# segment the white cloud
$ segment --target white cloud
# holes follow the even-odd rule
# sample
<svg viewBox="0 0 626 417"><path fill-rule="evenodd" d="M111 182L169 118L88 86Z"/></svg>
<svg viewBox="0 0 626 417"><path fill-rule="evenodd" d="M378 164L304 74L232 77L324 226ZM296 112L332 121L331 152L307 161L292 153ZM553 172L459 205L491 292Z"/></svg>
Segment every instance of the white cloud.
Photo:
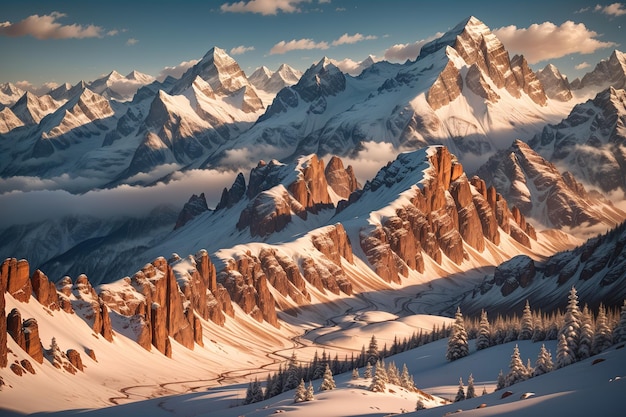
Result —
<svg viewBox="0 0 626 417"><path fill-rule="evenodd" d="M137 44L139 41L137 39L133 38L129 38L126 43L127 46L131 46Z"/></svg>
<svg viewBox="0 0 626 417"><path fill-rule="evenodd" d="M219 201L223 188L231 186L237 174L233 171L199 170L174 173L169 183L160 182L155 185L146 187L140 186L121 185L112 189L93 190L85 193L75 194L65 190L55 188L65 181L67 186L72 180L66 177L48 180L31 177L23 177L0 181L0 190L21 184L25 189L0 193L0 205L4 214L0 217L0 230L12 225L44 221L69 215L86 215L104 218L127 216L136 217L144 216L156 207L163 205L168 205L180 208L186 203L191 195L204 192L210 207L214 207ZM10 180L12 184L5 182ZM82 181L87 179L76 179Z"/></svg>
<svg viewBox="0 0 626 417"><path fill-rule="evenodd" d="M590 64L585 61L579 64L574 67L576 70L580 70L582 69L589 68L590 66Z"/></svg>
<svg viewBox="0 0 626 417"><path fill-rule="evenodd" d="M23 90L31 92L39 96L45 94L49 92L53 89L59 86L59 84L55 82L46 82L39 86L34 86L30 81L22 80L24 81L19 81L14 84L18 87Z"/></svg>
<svg viewBox="0 0 626 417"><path fill-rule="evenodd" d="M539 24L534 24L527 28L518 28L513 25L497 29L493 31L511 53L522 53L531 65L545 60L559 58L573 53L590 54L600 49L618 46L613 42L604 42L597 39L600 35L596 32L587 28L583 23L575 23L571 21L567 21L558 26L550 22L546 22Z"/></svg>
<svg viewBox="0 0 626 417"><path fill-rule="evenodd" d="M363 69L365 69L363 65L363 61L359 62L353 60L349 58L346 58L340 61L332 60L333 64L339 68L343 72L355 76L361 73ZM370 56L374 62L377 62L378 60L375 56Z"/></svg>
<svg viewBox="0 0 626 417"><path fill-rule="evenodd" d="M233 55L240 55L254 50L256 49L252 46L247 46L242 45L235 47L230 50L230 54Z"/></svg>
<svg viewBox="0 0 626 417"><path fill-rule="evenodd" d="M397 159L398 150L394 148L391 143L383 142L371 142L364 142L362 149L355 158L343 157L341 158L343 162L344 166L352 165L358 181L363 185L366 181L371 179L377 174L381 167L385 166L390 161Z"/></svg>
<svg viewBox="0 0 626 417"><path fill-rule="evenodd" d="M256 13L264 15L275 15L279 12L290 13L300 12L302 10L297 6L301 3L306 2L308 3L312 0L249 0L230 3L225 3L220 6L220 10L223 12L244 13Z"/></svg>
<svg viewBox="0 0 626 417"><path fill-rule="evenodd" d="M316 42L310 39L304 39L294 40L296 39L287 42L283 41L279 42L272 47L270 51L270 55L281 54L294 50L309 50L316 49L325 50L329 48L328 42Z"/></svg>
<svg viewBox="0 0 626 417"><path fill-rule="evenodd" d="M67 16L66 14L55 11L46 16L32 15L18 22L14 23L8 21L4 22L0 22L0 35L12 37L28 36L29 35L39 40L51 39L90 38L94 37L101 38L106 31L101 27L94 25L83 26L78 24L63 25L56 20Z"/></svg>
<svg viewBox="0 0 626 417"><path fill-rule="evenodd" d="M621 15L626 15L626 9L623 3L613 3L607 6L602 6L597 4L594 9L595 12L600 12L609 16L616 17L623 16Z"/></svg>
<svg viewBox="0 0 626 417"><path fill-rule="evenodd" d="M385 51L384 56L386 60L390 61L403 62L407 60L407 59L412 60L416 59L418 57L422 47L427 43L442 36L444 34L439 32L434 35L428 38L411 43L403 44L397 44L392 46Z"/></svg>
<svg viewBox="0 0 626 417"><path fill-rule="evenodd" d="M369 35L365 36L359 33L355 33L354 35L349 35L346 33L340 37L336 40L332 41L332 45L335 46L346 44L353 44L361 41L368 40L372 40L377 39L377 36Z"/></svg>
<svg viewBox="0 0 626 417"><path fill-rule="evenodd" d="M184 61L179 64L175 66L167 66L160 71L157 77L157 80L162 81L168 76L171 76L175 78L180 78L188 69L192 67L200 61L197 58L196 60Z"/></svg>

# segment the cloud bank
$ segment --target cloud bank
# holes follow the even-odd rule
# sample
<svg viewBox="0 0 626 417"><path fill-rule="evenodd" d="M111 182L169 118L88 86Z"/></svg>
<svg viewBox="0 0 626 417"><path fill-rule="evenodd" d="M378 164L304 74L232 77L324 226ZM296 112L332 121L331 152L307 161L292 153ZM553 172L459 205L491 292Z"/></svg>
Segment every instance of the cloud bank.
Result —
<svg viewBox="0 0 626 417"><path fill-rule="evenodd" d="M623 16L621 15L626 15L626 9L622 3L614 3L607 6L602 6L597 4L594 9L595 12L600 12L609 16L616 17Z"/></svg>
<svg viewBox="0 0 626 417"><path fill-rule="evenodd" d="M66 176L49 179L43 179L35 177L16 177L0 180L0 204L3 214L0 218L0 229L15 225L52 220L70 215L81 215L105 218L128 216L133 217L143 217L159 206L166 205L182 208L192 194L199 194L204 192L210 207L214 207L219 201L223 188L231 186L237 173L233 171L199 170L192 170L183 172L175 172L167 183L161 182L151 186L141 186L121 185L112 189L99 189L80 194L74 194L59 187L71 187L75 180L87 185L88 179L72 179ZM8 189L13 191L1 192Z"/></svg>
<svg viewBox="0 0 626 417"><path fill-rule="evenodd" d="M587 28L583 23L575 23L571 21L567 21L558 26L551 22L546 22L539 24L534 24L527 28L518 28L513 25L500 28L493 31L511 53L523 54L531 65L546 60L560 58L564 56L577 53L582 54L590 54L600 49L618 46L613 42L604 42L597 39L600 35L596 32Z"/></svg>
<svg viewBox="0 0 626 417"><path fill-rule="evenodd" d="M332 41L329 43L325 41L317 42L311 39L307 38L297 40L285 41L284 40L277 43L271 48L270 55L283 54L290 51L297 50L311 50L315 49L320 50L324 50L329 49L330 46L338 46L348 44L352 44L363 41L377 39L377 36L373 35L365 35L358 33L351 35L345 33L337 39Z"/></svg>
<svg viewBox="0 0 626 417"><path fill-rule="evenodd" d="M239 55L243 54L247 52L253 51L256 49L252 46L247 46L241 45L231 49L230 52L231 55Z"/></svg>
<svg viewBox="0 0 626 417"><path fill-rule="evenodd" d="M298 6L299 4L304 2L308 3L312 0L250 0L248 1L242 1L231 3L225 3L220 6L220 10L223 12L242 13L255 13L263 15L275 15L280 12L287 13L294 13L302 11ZM320 1L321 4L324 1Z"/></svg>
<svg viewBox="0 0 626 417"><path fill-rule="evenodd" d="M439 32L428 38L411 43L403 44L396 44L387 49L384 54L385 59L389 61L402 62L409 60L414 60L418 57L422 47L427 43L442 36L443 32Z"/></svg>
<svg viewBox="0 0 626 417"><path fill-rule="evenodd" d="M57 21L61 18L66 17L66 14L55 11L46 16L32 15L18 22L14 23L8 21L0 22L0 35L12 37L31 36L39 40L54 39L69 39L74 38L78 39L87 38L102 38L106 32L102 27L94 25L89 25L85 26L77 24L63 25ZM105 34L117 34L117 31L110 31Z"/></svg>
<svg viewBox="0 0 626 417"><path fill-rule="evenodd" d="M160 71L157 77L157 81L162 81L169 76L179 79L188 69L192 67L200 61L199 59L194 59L196 60L184 61L175 66L167 66Z"/></svg>

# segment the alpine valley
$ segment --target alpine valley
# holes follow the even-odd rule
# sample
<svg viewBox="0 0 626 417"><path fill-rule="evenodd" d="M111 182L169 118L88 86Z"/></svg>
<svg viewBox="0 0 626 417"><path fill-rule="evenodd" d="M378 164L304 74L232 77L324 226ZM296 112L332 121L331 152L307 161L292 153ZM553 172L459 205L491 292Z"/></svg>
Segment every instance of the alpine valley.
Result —
<svg viewBox="0 0 626 417"><path fill-rule="evenodd" d="M563 405L605 415L620 415L626 373L626 306L626 257L626 213L622 211L626 186L626 55L616 50L584 77L570 82L552 63L534 73L523 56L511 56L493 32L477 18L469 17L436 39L425 44L416 59L399 64L367 58L354 76L341 71L337 63L324 57L302 73L284 64L274 72L263 66L247 76L236 61L216 45L179 78L157 79L135 71L125 76L113 71L96 81L65 84L39 96L8 83L0 85L0 266L0 409L2 415L153 415L157 416L386 415L426 408L417 415L438 415L479 407L472 416L550 414ZM576 295L590 328L600 328L605 308L614 338L592 358L579 353L579 361L509 387L512 397L502 399L497 371L507 367L514 347L534 361L542 345L525 339L513 315L522 316L527 302L533 307L533 326L543 332L545 348L561 353L560 341L549 337L549 319L563 327ZM446 361L462 310L471 339L477 338L481 311L513 337L485 350L471 346L468 357ZM337 387L316 392L316 401L300 401L290 371L319 387L324 368L306 376L306 365L332 366ZM383 361L406 366L412 384L388 379L381 392L372 392ZM470 376L485 395L450 405L458 378ZM376 375L365 376L365 356L375 354ZM265 395L253 400L254 384L267 380ZM268 393L282 376L281 389Z"/></svg>

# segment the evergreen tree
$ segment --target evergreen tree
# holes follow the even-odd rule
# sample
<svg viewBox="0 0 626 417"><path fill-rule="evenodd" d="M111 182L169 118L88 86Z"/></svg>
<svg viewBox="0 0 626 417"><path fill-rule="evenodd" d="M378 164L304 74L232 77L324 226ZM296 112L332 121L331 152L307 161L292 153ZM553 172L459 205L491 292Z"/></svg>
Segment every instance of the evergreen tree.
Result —
<svg viewBox="0 0 626 417"><path fill-rule="evenodd" d="M528 300L527 299L523 312L520 327L520 331L518 335L518 340L531 340L534 330L533 320L532 313Z"/></svg>
<svg viewBox="0 0 626 417"><path fill-rule="evenodd" d="M594 332L591 314L586 304L582 311L581 315L581 319L580 338L579 342L577 358L581 360L585 359L591 356Z"/></svg>
<svg viewBox="0 0 626 417"><path fill-rule="evenodd" d="M533 373L533 376L538 376L552 371L554 364L553 366L552 358L550 352L546 348L544 343L542 346L538 355Z"/></svg>
<svg viewBox="0 0 626 417"><path fill-rule="evenodd" d="M246 390L246 393L244 401L244 405L249 404L251 404L253 401L253 383L254 382L250 381Z"/></svg>
<svg viewBox="0 0 626 417"><path fill-rule="evenodd" d="M526 368L525 366L526 370L525 378L528 379L533 377L534 373L534 367L532 366L530 358L528 358L527 361Z"/></svg>
<svg viewBox="0 0 626 417"><path fill-rule="evenodd" d="M373 334L372 336L367 350L366 356L367 354L367 363L371 364L373 366L378 362L379 358L378 346L376 338Z"/></svg>
<svg viewBox="0 0 626 417"><path fill-rule="evenodd" d="M260 383L256 377L255 380L249 383L246 393L246 397L243 404L249 404L259 402L263 400L264 396L262 388Z"/></svg>
<svg viewBox="0 0 626 417"><path fill-rule="evenodd" d="M418 411L426 409L426 408L422 399L423 398L418 398L416 405L416 407L415 411Z"/></svg>
<svg viewBox="0 0 626 417"><path fill-rule="evenodd" d="M305 386L304 379L301 379L299 384L297 385L294 397L294 403L298 403L301 402L306 401L307 395L307 390Z"/></svg>
<svg viewBox="0 0 626 417"><path fill-rule="evenodd" d="M613 339L614 343L621 343L626 342L626 300L624 300L624 303L621 309L619 321L613 333Z"/></svg>
<svg viewBox="0 0 626 417"><path fill-rule="evenodd" d="M486 386L483 386L483 390L481 394L481 396L486 395L488 394L486 388Z"/></svg>
<svg viewBox="0 0 626 417"><path fill-rule="evenodd" d="M546 338L546 333L544 329L543 319L539 316L535 321L535 325L533 330L533 334L531 338L532 343L533 342L544 341Z"/></svg>
<svg viewBox="0 0 626 417"><path fill-rule="evenodd" d="M476 349L481 350L487 348L491 345L491 329L487 314L485 310L482 310L478 334L476 341Z"/></svg>
<svg viewBox="0 0 626 417"><path fill-rule="evenodd" d="M549 324L547 327L545 338L544 340L558 340L559 327L555 319L554 319L549 322Z"/></svg>
<svg viewBox="0 0 626 417"><path fill-rule="evenodd" d="M505 382L505 377L502 370L500 370L499 375L498 373L496 388L495 390L499 390L503 389L506 385L505 386L506 380Z"/></svg>
<svg viewBox="0 0 626 417"><path fill-rule="evenodd" d="M527 370L522 361L520 356L519 349L516 344L513 353L511 357L511 361L509 367L509 371L505 378L505 386L510 386L516 383L527 379Z"/></svg>
<svg viewBox="0 0 626 417"><path fill-rule="evenodd" d="M309 381L309 384L305 395L305 399L306 401L310 401L314 400L314 389L311 381Z"/></svg>
<svg viewBox="0 0 626 417"><path fill-rule="evenodd" d="M564 317L564 321L559 333L559 345L561 336L564 336L568 347L568 354L572 361L575 362L579 347L581 323L581 313L578 304L578 297L575 287L571 288L568 298L569 300ZM557 369L559 362L557 350Z"/></svg>
<svg viewBox="0 0 626 417"><path fill-rule="evenodd" d="M336 385L330 368L327 363L323 376L323 380L321 385L319 389L320 391L331 390L337 387L336 386Z"/></svg>
<svg viewBox="0 0 626 417"><path fill-rule="evenodd" d="M266 385L264 399L268 399L271 398L271 393L273 390L274 379L273 378L269 373L267 376L266 383Z"/></svg>
<svg viewBox="0 0 626 417"><path fill-rule="evenodd" d="M374 373L379 373L381 378L385 384L388 383L388 378L385 365L384 358L383 360L379 360L379 361L376 366L376 372Z"/></svg>
<svg viewBox="0 0 626 417"><path fill-rule="evenodd" d="M407 367L405 362L405 364L403 364L402 370L400 378L400 385L404 388L408 390L411 390L415 388L410 375Z"/></svg>
<svg viewBox="0 0 626 417"><path fill-rule="evenodd" d="M574 353L570 350L570 346L568 345L567 340L565 334L561 334L558 341L556 358L555 369L558 369L571 364L575 362L575 357Z"/></svg>
<svg viewBox="0 0 626 417"><path fill-rule="evenodd" d="M380 366L376 366L374 375L369 389L374 392L384 392L386 388L386 384L385 381L386 377L384 367Z"/></svg>
<svg viewBox="0 0 626 417"><path fill-rule="evenodd" d="M467 391L465 396L467 400L468 399L475 398L476 396L474 384L474 379L472 374L469 375L468 382Z"/></svg>
<svg viewBox="0 0 626 417"><path fill-rule="evenodd" d="M387 375L388 381L391 384L400 386L401 385L399 372L395 364L396 363L392 361L388 366L386 371Z"/></svg>
<svg viewBox="0 0 626 417"><path fill-rule="evenodd" d="M454 400L454 402L457 402L462 401L466 399L462 377L461 379L460 377L458 390L456 396Z"/></svg>
<svg viewBox="0 0 626 417"><path fill-rule="evenodd" d="M354 368L352 372L352 379L359 379L360 377L359 373L358 368Z"/></svg>
<svg viewBox="0 0 626 417"><path fill-rule="evenodd" d="M298 385L298 380L302 379L300 369L297 362L297 358L295 352L293 352L291 357L290 357L286 373L286 377L285 382L283 386L283 392L296 388Z"/></svg>
<svg viewBox="0 0 626 417"><path fill-rule="evenodd" d="M372 365L368 362L367 362L364 373L364 378L369 379L367 378L372 378Z"/></svg>
<svg viewBox="0 0 626 417"><path fill-rule="evenodd" d="M592 348L592 352L594 355L600 353L611 346L612 346L612 333L607 321L606 313L603 304L600 304L597 317L596 324L596 329L594 334Z"/></svg>
<svg viewBox="0 0 626 417"><path fill-rule="evenodd" d="M461 313L460 307L458 307L455 317L455 321L453 325L451 334L449 338L447 351L446 354L446 359L449 361L453 361L459 359L468 355L469 353L467 334L465 330L463 317Z"/></svg>

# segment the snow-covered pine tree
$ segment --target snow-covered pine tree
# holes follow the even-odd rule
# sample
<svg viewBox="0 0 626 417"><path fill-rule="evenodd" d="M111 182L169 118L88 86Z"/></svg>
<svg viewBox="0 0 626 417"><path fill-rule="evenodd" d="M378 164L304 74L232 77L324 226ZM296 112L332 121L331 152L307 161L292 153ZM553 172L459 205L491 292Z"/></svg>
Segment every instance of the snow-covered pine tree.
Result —
<svg viewBox="0 0 626 417"><path fill-rule="evenodd" d="M581 320L580 337L577 358L581 360L585 359L591 356L592 347L593 341L593 336L594 332L593 327L592 317L587 305L585 305L581 313Z"/></svg>
<svg viewBox="0 0 626 417"><path fill-rule="evenodd" d="M502 369L501 369L497 377L497 382L495 390L499 390L503 389L506 385L505 384L505 377L503 373Z"/></svg>
<svg viewBox="0 0 626 417"><path fill-rule="evenodd" d="M522 361L520 355L518 345L516 344L512 355L509 367L509 371L505 378L505 386L507 387L512 385L518 382L524 381L527 377L527 370Z"/></svg>
<svg viewBox="0 0 626 417"><path fill-rule="evenodd" d="M250 381L246 390L246 393L244 401L244 405L251 404L253 401L253 383L254 382Z"/></svg>
<svg viewBox="0 0 626 417"><path fill-rule="evenodd" d="M385 384L388 383L388 376L386 371L386 367L384 359L380 359L382 360L379 360L376 366L376 373L380 373L380 376Z"/></svg>
<svg viewBox="0 0 626 417"><path fill-rule="evenodd" d="M291 357L290 357L286 372L286 379L283 388L283 392L296 388L298 385L298 381L302 378L300 374L300 370L297 362L297 358L295 352L293 352Z"/></svg>
<svg viewBox="0 0 626 417"><path fill-rule="evenodd" d="M378 344L375 335L372 335L368 348L366 353L367 357L366 361L373 366L378 362L379 358Z"/></svg>
<svg viewBox="0 0 626 417"><path fill-rule="evenodd" d="M479 327L478 335L476 339L476 349L481 350L487 348L491 345L491 328L486 311L482 310L480 322Z"/></svg>
<svg viewBox="0 0 626 417"><path fill-rule="evenodd" d="M593 339L592 348L592 354L598 354L613 345L613 339L611 329L608 324L607 320L606 311L604 305L601 303L599 307L596 322L596 327Z"/></svg>
<svg viewBox="0 0 626 417"><path fill-rule="evenodd" d="M526 370L526 379L532 378L534 374L534 368L532 365L530 358L527 359Z"/></svg>
<svg viewBox="0 0 626 417"><path fill-rule="evenodd" d="M311 381L309 381L309 386L308 384L307 390L305 396L305 401L310 401L314 400L314 389Z"/></svg>
<svg viewBox="0 0 626 417"><path fill-rule="evenodd" d="M320 385L319 391L331 390L337 387L336 386L330 367L327 363L323 376L323 380L321 385Z"/></svg>
<svg viewBox="0 0 626 417"><path fill-rule="evenodd" d="M387 367L386 373L387 375L388 382L391 384L400 386L401 385L400 380L400 375L398 370L395 364L396 363L392 361Z"/></svg>
<svg viewBox="0 0 626 417"><path fill-rule="evenodd" d="M540 341L544 341L546 338L546 333L544 328L543 317L539 316L540 317L536 317L534 321L535 323L531 340L534 343Z"/></svg>
<svg viewBox="0 0 626 417"><path fill-rule="evenodd" d="M559 331L559 345L560 343L560 338L563 334L567 343L570 357L575 363L578 352L580 340L581 314L578 304L578 296L575 287L572 287L569 294L568 299L569 300L563 320L563 324ZM557 353L557 364L559 363L558 352Z"/></svg>
<svg viewBox="0 0 626 417"><path fill-rule="evenodd" d="M465 330L463 317L459 306L455 315L455 321L452 327L452 330L448 342L448 346L446 354L446 359L449 361L453 361L469 355L468 341L467 334Z"/></svg>
<svg viewBox="0 0 626 417"><path fill-rule="evenodd" d="M252 400L254 403L258 402L263 401L264 397L263 389L261 383L256 377L253 383L253 387Z"/></svg>
<svg viewBox="0 0 626 417"><path fill-rule="evenodd" d="M360 377L358 368L354 368L352 372L352 379L359 379Z"/></svg>
<svg viewBox="0 0 626 417"><path fill-rule="evenodd" d="M466 398L463 382L461 377L460 379L459 381L459 385L457 393L455 397L454 402L457 402L465 400Z"/></svg>
<svg viewBox="0 0 626 417"><path fill-rule="evenodd" d="M621 309L619 321L613 332L613 339L614 343L621 343L626 342L626 300L624 300L624 303Z"/></svg>
<svg viewBox="0 0 626 417"><path fill-rule="evenodd" d="M373 374L372 373L372 364L371 364L368 362L367 362L364 373L364 378L369 379L367 378L372 378Z"/></svg>
<svg viewBox="0 0 626 417"><path fill-rule="evenodd" d="M571 364L575 362L575 357L574 353L570 349L565 334L561 334L558 341L556 359L555 366L555 370Z"/></svg>
<svg viewBox="0 0 626 417"><path fill-rule="evenodd" d="M552 371L554 364L553 366L552 358L550 352L546 349L545 344L542 344L538 355L533 373L533 376L538 376Z"/></svg>
<svg viewBox="0 0 626 417"><path fill-rule="evenodd" d="M481 394L481 396L489 394L488 393L486 389L486 386L483 386L483 390Z"/></svg>
<svg viewBox="0 0 626 417"><path fill-rule="evenodd" d="M369 389L374 392L384 392L386 388L386 384L385 382L386 378L385 371L383 366L376 365L375 372Z"/></svg>
<svg viewBox="0 0 626 417"><path fill-rule="evenodd" d="M400 385L404 388L408 390L411 390L415 388L412 382L412 380L407 367L406 363L403 364L401 375L400 378Z"/></svg>
<svg viewBox="0 0 626 417"><path fill-rule="evenodd" d="M464 398L468 399L475 398L476 396L475 388L474 383L474 379L472 374L469 375L468 382L467 390Z"/></svg>
<svg viewBox="0 0 626 417"><path fill-rule="evenodd" d="M532 313L528 299L526 302L523 312L521 320L520 329L518 336L518 340L530 340L533 334L534 328Z"/></svg>
<svg viewBox="0 0 626 417"><path fill-rule="evenodd" d="M294 403L298 403L301 402L306 401L307 394L307 390L305 386L304 379L301 379L299 384L297 385L294 396Z"/></svg>

